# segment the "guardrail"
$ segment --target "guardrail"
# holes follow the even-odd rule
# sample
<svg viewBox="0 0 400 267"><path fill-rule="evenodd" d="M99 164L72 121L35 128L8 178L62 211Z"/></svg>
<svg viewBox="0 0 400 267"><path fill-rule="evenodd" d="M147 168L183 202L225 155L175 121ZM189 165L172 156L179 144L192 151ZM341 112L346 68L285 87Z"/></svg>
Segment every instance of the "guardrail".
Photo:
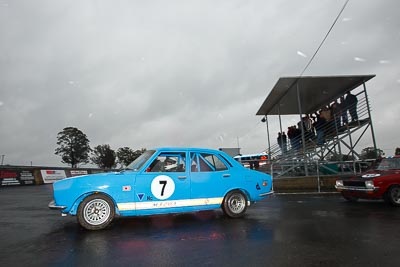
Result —
<svg viewBox="0 0 400 267"><path fill-rule="evenodd" d="M315 160L303 162L296 161L292 161L274 162L265 165L264 171L271 173L274 176L292 177L305 176L306 170L307 167L307 172L309 176L337 175L339 176L348 175L355 175L364 172L370 168L374 162L374 160L362 161L321 161ZM269 168L269 171L266 169Z"/></svg>

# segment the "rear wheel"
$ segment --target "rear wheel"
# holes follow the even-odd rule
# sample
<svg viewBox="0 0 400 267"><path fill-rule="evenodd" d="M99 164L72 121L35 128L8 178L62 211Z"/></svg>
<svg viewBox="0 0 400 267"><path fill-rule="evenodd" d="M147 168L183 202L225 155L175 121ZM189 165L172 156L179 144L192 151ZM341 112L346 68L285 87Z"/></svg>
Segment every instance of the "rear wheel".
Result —
<svg viewBox="0 0 400 267"><path fill-rule="evenodd" d="M386 194L385 200L391 204L395 206L400 206L400 186L396 186L391 186L388 190Z"/></svg>
<svg viewBox="0 0 400 267"><path fill-rule="evenodd" d="M113 201L108 197L102 194L94 194L85 198L80 204L78 208L77 218L81 226L89 230L98 230L106 228L110 224L113 219L115 215L115 210Z"/></svg>
<svg viewBox="0 0 400 267"><path fill-rule="evenodd" d="M224 199L222 208L225 214L230 217L232 218L236 218L241 217L245 214L247 207L247 199L245 195L240 191L238 190L237 190L229 192Z"/></svg>

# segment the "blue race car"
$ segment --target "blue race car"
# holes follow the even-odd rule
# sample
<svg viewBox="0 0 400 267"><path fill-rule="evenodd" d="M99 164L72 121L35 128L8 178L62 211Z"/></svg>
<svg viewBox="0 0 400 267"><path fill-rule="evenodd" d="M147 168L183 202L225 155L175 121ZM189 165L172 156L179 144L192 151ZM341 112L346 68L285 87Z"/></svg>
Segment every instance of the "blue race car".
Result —
<svg viewBox="0 0 400 267"><path fill-rule="evenodd" d="M192 148L160 148L146 151L126 168L120 172L95 174L69 178L53 183L54 200L49 203L49 209L59 209L63 215L76 215L81 226L90 230L98 230L107 227L116 215L123 216L140 216L171 213L192 212L222 208L223 212L228 216L234 218L243 216L250 203L261 200L272 192L272 180L270 175L244 168L241 164L225 153L217 150Z"/></svg>

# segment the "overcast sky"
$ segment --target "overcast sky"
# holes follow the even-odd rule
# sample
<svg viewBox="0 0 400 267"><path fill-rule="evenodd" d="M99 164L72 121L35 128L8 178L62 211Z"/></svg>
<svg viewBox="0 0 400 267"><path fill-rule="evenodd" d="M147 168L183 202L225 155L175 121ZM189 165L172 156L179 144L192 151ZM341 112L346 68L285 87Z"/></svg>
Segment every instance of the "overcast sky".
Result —
<svg viewBox="0 0 400 267"><path fill-rule="evenodd" d="M0 0L0 155L5 155L3 164L63 166L60 157L54 154L57 133L67 126L76 127L86 134L92 147L107 143L114 149L127 146L135 149L165 146L190 146L214 148L240 146L243 154L261 152L268 146L265 126L255 114L279 78L300 75L344 4L346 0L207 0L113 1L89 0L82 1L60 0L36 1ZM330 75L377 74L367 85L378 146L390 156L400 144L399 133L400 111L399 107L400 85L400 0L351 0L304 76ZM270 117L271 141L276 142L276 134L279 130L278 117ZM284 128L296 122L297 118L283 118ZM372 140L367 138L360 147L372 146Z"/></svg>

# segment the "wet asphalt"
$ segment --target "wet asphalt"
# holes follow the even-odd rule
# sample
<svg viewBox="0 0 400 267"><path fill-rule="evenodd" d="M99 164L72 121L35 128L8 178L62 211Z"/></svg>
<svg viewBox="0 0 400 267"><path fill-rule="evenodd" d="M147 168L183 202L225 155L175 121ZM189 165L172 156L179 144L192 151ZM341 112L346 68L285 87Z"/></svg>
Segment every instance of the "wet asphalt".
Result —
<svg viewBox="0 0 400 267"><path fill-rule="evenodd" d="M338 194L310 195L275 195L249 207L246 216L240 219L230 219L224 216L221 210L186 214L143 217L117 218L107 230L93 232L85 230L78 225L75 217L61 217L58 211L50 210L46 207L52 196L52 190L50 185L0 188L0 266L390 266L400 266L399 232L400 209L388 205L381 201L361 201L357 203L347 203Z"/></svg>

